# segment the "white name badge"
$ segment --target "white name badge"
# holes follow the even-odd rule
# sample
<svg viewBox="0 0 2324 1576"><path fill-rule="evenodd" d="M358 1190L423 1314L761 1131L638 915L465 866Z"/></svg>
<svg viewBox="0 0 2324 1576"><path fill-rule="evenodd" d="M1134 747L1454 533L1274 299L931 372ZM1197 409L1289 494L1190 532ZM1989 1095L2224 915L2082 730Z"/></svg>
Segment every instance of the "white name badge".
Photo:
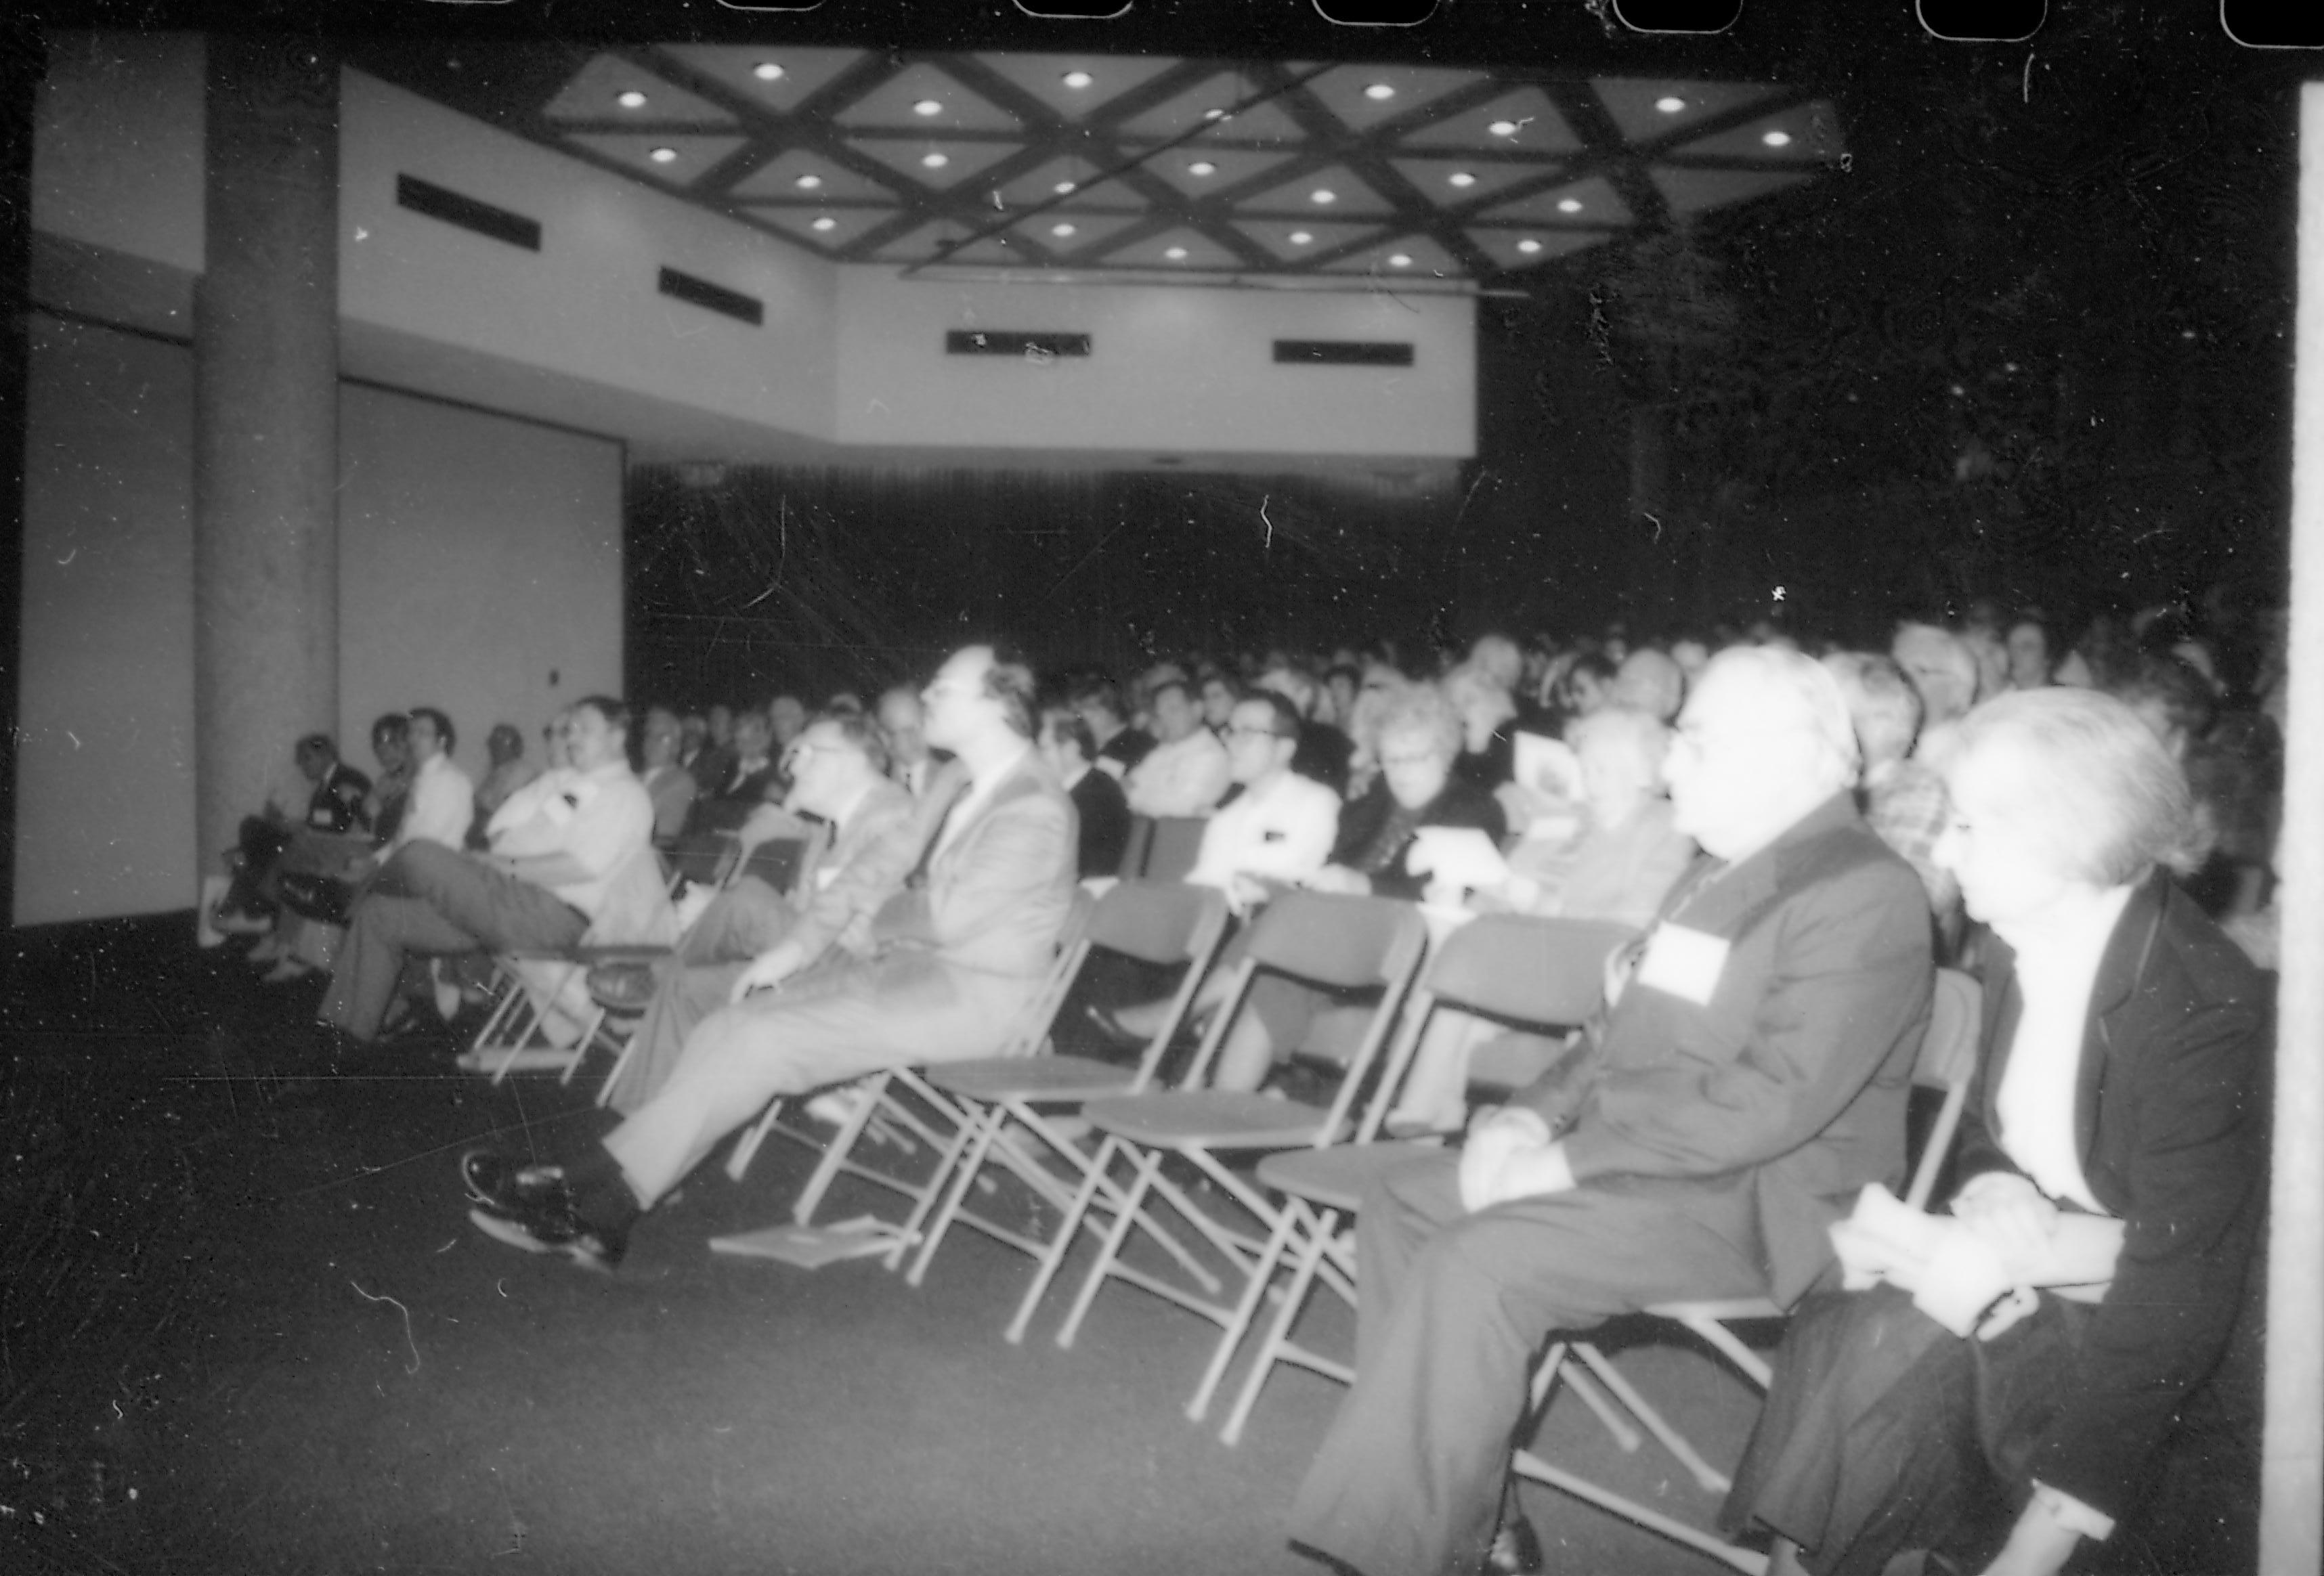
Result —
<svg viewBox="0 0 2324 1576"><path fill-rule="evenodd" d="M1666 922L1656 928L1650 936L1635 977L1635 983L1653 988L1700 1006L1708 1006L1717 986L1731 945L1728 939Z"/></svg>

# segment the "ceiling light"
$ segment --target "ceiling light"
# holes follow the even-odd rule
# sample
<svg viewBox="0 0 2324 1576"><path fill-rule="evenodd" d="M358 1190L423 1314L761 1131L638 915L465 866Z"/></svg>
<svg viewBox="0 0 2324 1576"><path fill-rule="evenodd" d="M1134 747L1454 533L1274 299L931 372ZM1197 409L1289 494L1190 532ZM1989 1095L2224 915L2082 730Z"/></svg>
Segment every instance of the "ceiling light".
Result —
<svg viewBox="0 0 2324 1576"><path fill-rule="evenodd" d="M1411 266L1413 260L1410 255L1399 253L1390 255L1387 260L1391 267L1405 268Z"/></svg>
<svg viewBox="0 0 2324 1576"><path fill-rule="evenodd" d="M923 156L920 161L923 167L933 170L940 169L947 165L949 161L948 156L940 152L932 152Z"/></svg>
<svg viewBox="0 0 2324 1576"><path fill-rule="evenodd" d="M1364 90L1367 98L1376 101L1385 101L1395 97L1397 90L1392 85L1385 82L1376 82L1368 86Z"/></svg>
<svg viewBox="0 0 2324 1576"><path fill-rule="evenodd" d="M1069 195L1077 189L1075 182L1069 180L1057 182L1053 188L1053 192L1056 195Z"/></svg>
<svg viewBox="0 0 2324 1576"><path fill-rule="evenodd" d="M1517 134L1519 127L1517 122L1504 119L1492 122L1487 129L1490 134L1501 137L1511 137Z"/></svg>
<svg viewBox="0 0 2324 1576"><path fill-rule="evenodd" d="M1780 129L1774 129L1766 133L1761 139L1764 144L1771 148L1782 148L1790 144L1793 140L1791 134Z"/></svg>
<svg viewBox="0 0 2324 1576"><path fill-rule="evenodd" d="M1175 245L1166 249L1164 254L1167 259L1174 262L1185 260L1188 254L1187 249L1183 246Z"/></svg>
<svg viewBox="0 0 2324 1576"><path fill-rule="evenodd" d="M812 223L811 228L819 232L827 232L836 227L836 220L829 216L816 217Z"/></svg>
<svg viewBox="0 0 2324 1576"><path fill-rule="evenodd" d="M1656 100L1655 108L1663 114L1673 115L1683 112L1688 106L1683 98L1674 96L1665 96Z"/></svg>
<svg viewBox="0 0 2324 1576"><path fill-rule="evenodd" d="M943 109L941 102L932 98L927 98L916 102L911 107L916 115L925 117L934 116L941 113Z"/></svg>
<svg viewBox="0 0 2324 1576"><path fill-rule="evenodd" d="M1449 183L1456 188L1465 189L1475 184L1476 177L1471 173L1464 171L1452 172L1448 178Z"/></svg>
<svg viewBox="0 0 2324 1576"><path fill-rule="evenodd" d="M1517 241L1517 248L1520 253L1529 254L1538 253L1542 248L1542 243L1536 239L1528 237Z"/></svg>
<svg viewBox="0 0 2324 1576"><path fill-rule="evenodd" d="M1078 91L1088 88L1093 83L1093 77L1088 71L1076 69L1065 73L1062 78L1064 85L1070 89Z"/></svg>
<svg viewBox="0 0 2324 1576"><path fill-rule="evenodd" d="M1569 197L1560 200L1557 205L1559 211L1568 214L1579 213L1584 206L1580 199Z"/></svg>
<svg viewBox="0 0 2324 1576"><path fill-rule="evenodd" d="M1207 161L1196 161L1187 166L1188 173L1197 177L1207 177L1216 172L1217 166L1213 162Z"/></svg>
<svg viewBox="0 0 2324 1576"><path fill-rule="evenodd" d="M666 146L661 146L651 149L648 157L656 163L666 164L676 161L678 157L678 150Z"/></svg>
<svg viewBox="0 0 2324 1576"><path fill-rule="evenodd" d="M616 95L616 101L619 106L627 109L635 109L644 107L648 101L646 94L637 89L628 89Z"/></svg>
<svg viewBox="0 0 2324 1576"><path fill-rule="evenodd" d="M1289 242L1296 245L1305 245L1311 244L1314 239L1312 233L1303 230L1292 232L1288 237Z"/></svg>
<svg viewBox="0 0 2324 1576"><path fill-rule="evenodd" d="M1310 193L1310 200L1320 206L1327 206L1336 201L1336 194L1328 189L1318 189Z"/></svg>
<svg viewBox="0 0 2324 1576"><path fill-rule="evenodd" d="M770 82L782 78L786 72L779 63L770 60L758 63L753 69L753 74L759 80Z"/></svg>
<svg viewBox="0 0 2324 1576"><path fill-rule="evenodd" d="M811 190L820 188L823 183L822 178L818 175L808 173L798 176L795 181L795 186L801 189Z"/></svg>
<svg viewBox="0 0 2324 1576"><path fill-rule="evenodd" d="M1070 236L1076 233L1074 225L1068 223L1059 223L1051 227L1051 235L1062 238Z"/></svg>

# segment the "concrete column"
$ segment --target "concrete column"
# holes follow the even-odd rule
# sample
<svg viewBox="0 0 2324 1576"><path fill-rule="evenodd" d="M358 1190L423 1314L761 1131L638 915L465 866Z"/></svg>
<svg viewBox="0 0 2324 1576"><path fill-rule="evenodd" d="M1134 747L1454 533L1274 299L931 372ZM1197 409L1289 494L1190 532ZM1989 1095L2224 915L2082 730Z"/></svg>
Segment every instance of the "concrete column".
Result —
<svg viewBox="0 0 2324 1576"><path fill-rule="evenodd" d="M337 61L326 46L295 38L213 35L208 40L206 264L195 293L194 535L197 823L201 870L214 871L240 817L256 808L301 733L334 728L337 711Z"/></svg>

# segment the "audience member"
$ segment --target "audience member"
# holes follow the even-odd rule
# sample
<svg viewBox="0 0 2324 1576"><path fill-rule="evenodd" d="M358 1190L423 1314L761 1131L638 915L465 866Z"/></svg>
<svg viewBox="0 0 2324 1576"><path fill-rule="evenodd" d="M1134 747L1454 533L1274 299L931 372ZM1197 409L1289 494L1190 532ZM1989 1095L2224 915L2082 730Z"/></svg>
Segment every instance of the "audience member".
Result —
<svg viewBox="0 0 2324 1576"><path fill-rule="evenodd" d="M879 698L876 713L877 723L888 754L890 776L917 799L924 798L940 767L932 758L925 729L925 712L919 694L908 684L889 687Z"/></svg>
<svg viewBox="0 0 2324 1576"><path fill-rule="evenodd" d="M1441 680L1442 692L1459 717L1462 732L1461 751L1454 761L1453 773L1459 779L1489 792L1512 779L1514 773L1513 727L1519 710L1508 688L1500 683L1498 672L1471 663L1454 668Z"/></svg>
<svg viewBox="0 0 2324 1576"><path fill-rule="evenodd" d="M1225 890L1237 912L1245 912L1267 895L1259 880L1301 883L1320 871L1333 846L1341 805L1332 790L1291 770L1300 721L1286 699L1264 691L1237 704L1225 736L1232 779L1239 790L1209 819L1188 881Z"/></svg>
<svg viewBox="0 0 2324 1576"><path fill-rule="evenodd" d="M1626 707L1667 724L1678 715L1686 690L1686 675L1673 657L1654 648L1643 646L1631 650L1618 668L1611 689L1612 705Z"/></svg>
<svg viewBox="0 0 2324 1576"><path fill-rule="evenodd" d="M1893 659L1868 653L1836 652L1823 659L1846 700L1864 761L1857 796L1868 826L1916 871L1927 894L1941 955L1950 956L1961 935L1958 882L1932 857L1933 846L1948 823L1948 805L1941 777L1913 754L1923 713L1920 695Z"/></svg>
<svg viewBox="0 0 2324 1576"><path fill-rule="evenodd" d="M1212 671L1203 675L1199 687L1204 723L1214 733L1223 735L1235 705L1240 698L1240 687L1234 679L1222 672Z"/></svg>
<svg viewBox="0 0 2324 1576"><path fill-rule="evenodd" d="M1923 705L1914 757L1930 769L1941 772L1955 725L1977 700L1979 678L1977 660L1969 647L1953 633L1932 624L1907 622L1898 628L1890 654L1918 691Z"/></svg>
<svg viewBox="0 0 2324 1576"><path fill-rule="evenodd" d="M1305 669L1286 661L1269 664L1253 687L1280 695L1289 701L1302 719L1301 733L1291 770L1344 796L1348 789L1353 745L1348 734L1334 726L1316 720L1314 715L1321 687Z"/></svg>
<svg viewBox="0 0 2324 1576"><path fill-rule="evenodd" d="M696 780L700 799L717 798L733 778L737 756L734 745L735 712L724 704L712 704L706 713L706 741L697 757L686 764Z"/></svg>
<svg viewBox="0 0 2324 1576"><path fill-rule="evenodd" d="M227 855L229 884L208 918L226 934L260 934L275 928L277 902L274 882L277 863L301 830L337 837L360 828L371 782L360 772L341 763L330 736L316 733L300 739L292 753L304 795L286 782L275 784L259 813L240 823L236 849ZM268 946L266 962L279 958L280 951Z"/></svg>
<svg viewBox="0 0 2324 1576"><path fill-rule="evenodd" d="M1075 808L1078 822L1077 873L1084 879L1118 875L1126 854L1131 829L1131 814L1120 782L1094 767L1095 745L1085 723L1067 706L1045 707L1038 742L1043 758L1066 790Z"/></svg>
<svg viewBox="0 0 2324 1576"><path fill-rule="evenodd" d="M746 709L735 714L733 735L735 761L726 779L713 797L732 804L753 806L781 797L779 761L774 752L774 732L764 712Z"/></svg>
<svg viewBox="0 0 2324 1576"><path fill-rule="evenodd" d="M1904 1099L1928 1009L1932 974L1923 897L1909 870L1860 824L1849 795L1857 747L1831 676L1795 653L1745 649L1715 658L1683 713L1667 773L1679 825L1706 851L1642 945L1627 954L1603 1027L1582 1057L1472 1125L1466 1147L1400 1166L1368 1192L1358 1217L1360 1304L1355 1381L1298 1495L1292 1520L1296 1539L1355 1571L1379 1575L1477 1570L1495 1544L1512 1437L1528 1407L1527 1374L1543 1341L1668 1299L1768 1296L1788 1304L1812 1284L1831 1258L1827 1228L1858 1185L1895 1176L1903 1166Z"/></svg>
<svg viewBox="0 0 2324 1576"><path fill-rule="evenodd" d="M1849 1287L1812 1297L1790 1323L1769 1397L1726 1508L1730 1525L1755 1519L1782 1535L1770 1571L1878 1573L1923 1551L1929 1569L2048 1576L2085 1544L2136 1526L2123 1560L2146 1570L2249 1569L2248 1512L2158 1501L2160 1463L2189 1414L2242 1387L2205 1388L2227 1354L2264 1217L2266 986L2163 870L2190 831L2190 806L2178 765L2126 707L2103 696L2059 688L2008 696L1970 714L1944 773L1956 811L1936 855L1959 879L1969 911L2000 938L1986 973L1987 1046L1963 1123L1950 1216L1923 1216L1875 1198L1833 1230ZM2255 1415L2209 1433L2199 1449L2258 1432Z"/></svg>
<svg viewBox="0 0 2324 1576"><path fill-rule="evenodd" d="M2010 626L2003 641L2007 661L2006 687L2020 691L2048 687L2052 683L2055 662L2047 625L2037 615L2026 614Z"/></svg>
<svg viewBox="0 0 2324 1576"><path fill-rule="evenodd" d="M1099 748L1095 766L1120 780L1156 746L1152 736L1130 726L1120 691L1112 681L1099 676L1081 678L1068 691L1067 701L1090 731Z"/></svg>
<svg viewBox="0 0 2324 1576"><path fill-rule="evenodd" d="M1580 762L1584 815L1579 837L1548 844L1521 843L1509 854L1510 880L1501 890L1471 894L1469 906L1486 911L1508 910L1548 917L1609 920L1642 929L1649 923L1694 854L1693 841L1675 826L1675 808L1660 790L1671 732L1653 717L1623 706L1609 706L1575 723L1568 736Z"/></svg>
<svg viewBox="0 0 2324 1576"><path fill-rule="evenodd" d="M484 829L493 816L512 793L532 780L541 768L524 758L524 734L512 723L499 723L491 729L485 743L490 768L475 790L471 825L466 840L470 847L484 847Z"/></svg>
<svg viewBox="0 0 2324 1576"><path fill-rule="evenodd" d="M1148 697L1156 744L1125 776L1123 786L1129 807L1135 814L1154 817L1196 816L1209 814L1230 784L1227 752L1217 735L1202 724L1201 714L1184 680L1168 677L1157 685Z"/></svg>
<svg viewBox="0 0 2324 1576"><path fill-rule="evenodd" d="M806 922L741 972L733 1005L706 1018L687 1042L678 1065L660 1092L608 1135L560 1166L528 1166L490 1151L473 1152L463 1164L480 1230L530 1251L560 1253L583 1265L607 1268L620 1259L634 1221L665 1198L723 1137L750 1120L770 1100L930 1058L986 1056L999 1048L1048 972L1075 897L1074 808L1033 748L1033 675L985 646L955 652L926 691L927 737L956 756L905 831L881 844L886 879L868 922L845 937Z"/></svg>
<svg viewBox="0 0 2324 1576"><path fill-rule="evenodd" d="M478 856L430 842L409 843L392 858L351 914L347 944L322 1008L323 1019L361 1043L377 1037L407 955L453 955L477 950L556 950L578 942L628 860L650 857L651 804L626 759L628 712L619 701L593 696L568 708L563 731L569 766L547 772L503 803L488 829L492 852Z"/></svg>
<svg viewBox="0 0 2324 1576"><path fill-rule="evenodd" d="M806 834L797 812L814 815L832 826L832 843L802 889L781 894L757 875L739 873L690 926L669 960L651 966L592 970L589 988L600 1000L617 1007L644 1006L620 1075L607 1088L605 1103L626 1115L641 1109L667 1082L689 1036L705 1017L726 1004L743 966L784 941L801 923L835 936L870 922L875 906L886 898L895 872L878 852L906 833L915 810L911 795L886 776L887 759L878 733L862 715L827 714L812 721L795 743L798 763L792 791L781 810L770 806L742 828L746 851L772 835Z"/></svg>
<svg viewBox="0 0 2324 1576"><path fill-rule="evenodd" d="M779 762L792 744L804 733L809 719L807 710L803 701L795 695L785 693L775 696L770 702L767 708L772 753Z"/></svg>
<svg viewBox="0 0 2324 1576"><path fill-rule="evenodd" d="M645 716L640 751L644 770L641 777L653 807L654 838L666 843L684 832L700 788L694 778L678 760L684 747L683 725L675 713L664 706L650 707Z"/></svg>

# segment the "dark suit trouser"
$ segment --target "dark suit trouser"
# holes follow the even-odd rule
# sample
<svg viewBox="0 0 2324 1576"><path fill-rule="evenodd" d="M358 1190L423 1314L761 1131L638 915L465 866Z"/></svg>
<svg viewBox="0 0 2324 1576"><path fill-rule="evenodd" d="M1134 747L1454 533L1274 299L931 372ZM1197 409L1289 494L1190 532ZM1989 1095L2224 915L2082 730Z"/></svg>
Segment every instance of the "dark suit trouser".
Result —
<svg viewBox="0 0 2324 1576"><path fill-rule="evenodd" d="M563 948L577 944L586 927L586 917L548 890L438 844L417 841L401 849L381 871L372 891L359 901L351 915L348 937L322 1009L323 1018L365 1041L377 1035L407 954L449 955L486 948L497 951Z"/></svg>
<svg viewBox="0 0 2324 1576"><path fill-rule="evenodd" d="M1291 1536L1370 1576L1475 1571L1494 1533L1513 1438L1524 1416L1533 1360L1552 1332L1583 1332L1609 1317L1665 1300L1765 1295L1764 1273L1735 1243L1748 1240L1745 1194L1683 1184L1595 1185L1467 1214L1458 1199L1457 1155L1446 1154L1392 1171L1364 1199L1358 1222L1359 1324L1357 1377L1296 1498Z"/></svg>

